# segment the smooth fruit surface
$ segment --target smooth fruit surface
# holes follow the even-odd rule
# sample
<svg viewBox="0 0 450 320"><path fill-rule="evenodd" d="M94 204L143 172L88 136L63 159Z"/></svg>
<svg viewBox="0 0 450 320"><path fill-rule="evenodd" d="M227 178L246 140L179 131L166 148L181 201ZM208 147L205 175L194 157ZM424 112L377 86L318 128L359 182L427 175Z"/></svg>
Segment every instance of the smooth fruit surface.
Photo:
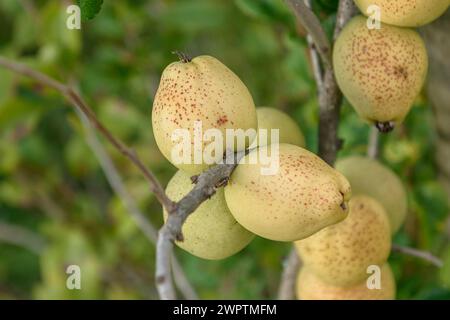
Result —
<svg viewBox="0 0 450 320"><path fill-rule="evenodd" d="M330 285L324 282L306 267L301 268L297 278L296 291L298 299L303 300L391 300L395 299L396 287L395 280L390 266L387 263L381 267L380 280L381 288L373 289L369 289L367 285L367 280L364 280L354 286L346 287L341 287Z"/></svg>
<svg viewBox="0 0 450 320"><path fill-rule="evenodd" d="M271 143L271 129L279 129L279 143L286 143L296 145L301 147L305 147L305 139L303 134L300 128L297 124L289 115L282 111L274 108L266 107L260 107L255 110L257 110L258 130L263 129L267 129L267 142L258 140L258 144L259 146Z"/></svg>
<svg viewBox="0 0 450 320"><path fill-rule="evenodd" d="M223 192L223 188L219 188L212 197L204 202L192 213L188 217L183 225L182 230L184 241L175 243L181 248L196 256L201 258L214 260L226 258L238 252L250 243L254 235L238 224L231 214L226 205ZM178 201L190 191L194 186L191 182L189 174L179 170L171 179L166 189L167 195L174 201ZM164 211L164 218L167 219L167 213Z"/></svg>
<svg viewBox="0 0 450 320"><path fill-rule="evenodd" d="M192 146L194 145L194 121L201 121L201 128L203 133L208 129L217 128L225 138L226 129L257 129L256 111L253 100L247 88L239 78L228 68L218 60L210 56L199 56L188 62L175 62L169 65L164 71L153 103L152 118L153 131L157 145L165 157L177 167L191 173L198 173L210 166L203 162L198 164L194 162L194 150L190 154L191 161L187 164L177 164L172 157L172 150L180 141L172 141L172 135L176 129L189 129ZM202 152L211 141L205 141L200 146ZM223 137L223 145L225 150L226 141ZM254 134L250 140L254 140Z"/></svg>
<svg viewBox="0 0 450 320"><path fill-rule="evenodd" d="M391 245L391 236L388 218L382 205L372 198L360 195L351 197L349 204L349 213L347 218L340 223L330 226L303 240L294 243L305 265L326 283L337 286L351 286L357 284L367 277L367 268L371 265L383 265L389 256Z"/></svg>
<svg viewBox="0 0 450 320"><path fill-rule="evenodd" d="M402 28L382 24L381 29L369 30L366 24L366 18L358 15L347 24L336 41L333 53L333 61L337 83L345 96L350 102L361 118L387 131L402 122L412 106L424 83L428 66L427 52L423 41L418 33L412 29Z"/></svg>
<svg viewBox="0 0 450 320"><path fill-rule="evenodd" d="M380 10L380 20L385 23L403 27L418 27L429 23L436 19L446 11L449 5L449 0L394 0L396 1L388 0L355 0L355 2L363 14L368 15L367 9L372 5L378 6Z"/></svg>
<svg viewBox="0 0 450 320"><path fill-rule="evenodd" d="M398 176L389 168L378 161L367 157L357 156L352 156L336 161L336 169L342 173L349 181L351 185L353 195L364 194L372 197L383 205L388 216L393 234L397 232L404 222L408 211L407 195L404 187Z"/></svg>
<svg viewBox="0 0 450 320"><path fill-rule="evenodd" d="M273 145L256 148L242 159L232 175L229 183L225 188L225 197L229 208L236 220L247 229L260 236L268 239L280 241L292 241L305 238L325 227L338 222L345 218L348 212L346 203L351 193L349 184L343 175L335 170L314 154L300 147L288 144ZM249 163L249 159L257 153L272 154L273 148L279 146L279 171L273 175L263 175L260 170L264 166L260 160L255 164Z"/></svg>

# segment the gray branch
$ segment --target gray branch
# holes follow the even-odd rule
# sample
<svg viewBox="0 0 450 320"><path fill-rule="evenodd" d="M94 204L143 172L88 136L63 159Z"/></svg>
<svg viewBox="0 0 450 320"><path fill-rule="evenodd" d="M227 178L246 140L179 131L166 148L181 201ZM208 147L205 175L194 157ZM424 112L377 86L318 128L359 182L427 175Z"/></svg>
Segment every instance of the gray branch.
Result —
<svg viewBox="0 0 450 320"><path fill-rule="evenodd" d="M443 261L429 252L427 251L420 250L413 248L402 246L393 243L392 247L392 251L401 253L419 258L429 262L435 266L439 268L443 267Z"/></svg>
<svg viewBox="0 0 450 320"><path fill-rule="evenodd" d="M338 130L340 109L342 102L342 94L336 82L333 69L331 65L326 65L323 78L323 86L319 88L319 156L330 165L333 165L336 159L337 153L342 143L338 137ZM346 24L356 12L355 6L353 0L341 0L339 4L336 20L336 25L334 31L334 41L336 39Z"/></svg>
<svg viewBox="0 0 450 320"><path fill-rule="evenodd" d="M373 159L377 159L379 152L379 143L380 133L378 129L374 126L370 128L367 150L367 156Z"/></svg>
<svg viewBox="0 0 450 320"><path fill-rule="evenodd" d="M105 149L99 140L90 123L86 116L80 111L76 109L78 115L85 130L87 143L99 162L107 180L115 193L117 195L135 223L149 241L149 242L156 246L157 241L157 230L148 220L136 204L136 203L132 197L128 192L118 171ZM187 279L185 274L178 261L173 256L172 260L172 264L176 285L186 299L199 299L195 291Z"/></svg>
<svg viewBox="0 0 450 320"><path fill-rule="evenodd" d="M4 222L0 222L0 241L21 247L22 247L38 255L42 252L45 246L45 240L38 235L31 231L19 226L14 225Z"/></svg>
<svg viewBox="0 0 450 320"><path fill-rule="evenodd" d="M332 64L331 53L331 45L324 30L321 25L320 21L310 8L305 4L304 0L285 0L292 9L299 23L305 28L309 35L311 37L315 47L320 55L322 60L324 64L331 68Z"/></svg>
<svg viewBox="0 0 450 320"><path fill-rule="evenodd" d="M290 253L286 258L283 264L283 270L279 288L278 291L278 300L292 300L295 296L295 285L298 271L302 263L294 247L292 247Z"/></svg>
<svg viewBox="0 0 450 320"><path fill-rule="evenodd" d="M315 46L313 38L310 34L307 34L307 39L309 50L311 61L312 69L316 83L317 87L320 88L323 86L323 71L321 66L319 54ZM305 3L307 7L311 9L311 0L305 0Z"/></svg>
<svg viewBox="0 0 450 320"><path fill-rule="evenodd" d="M159 294L162 299L176 299L176 294L173 285L170 264L173 248L173 240L183 241L182 229L182 225L189 215L197 209L200 204L208 199L215 194L217 188L224 187L240 159L244 156L245 152L241 152L236 154L229 154L229 156L223 164L219 164L213 167L192 179L195 184L194 188L184 197L180 201L176 203L173 210L168 212L168 219L159 232L157 247L156 266L156 282Z"/></svg>
<svg viewBox="0 0 450 320"><path fill-rule="evenodd" d="M319 21L317 17L314 19L308 19L303 15L315 14L307 7L311 5L308 0L288 1L288 2L297 4L296 15L299 21L309 33L309 43L311 58L314 73L318 88L319 102L319 156L330 165L334 164L341 142L338 137L338 129L340 108L342 101L342 94L338 87L334 75L332 64L328 59L331 59L331 49L328 49L327 55L320 51L323 46L323 39L316 35L324 32L317 32L318 28L322 29L321 25L310 21ZM295 289L296 277L300 264L300 260L297 256L295 249L292 250L284 266L278 294L278 299L291 299L295 298ZM352 0L341 0L339 4L334 32L334 41L345 25L356 12L356 8ZM322 73L320 66L318 56L322 59L324 69ZM306 23L311 23L308 27Z"/></svg>
<svg viewBox="0 0 450 320"><path fill-rule="evenodd" d="M93 127L94 127L124 156L130 160L142 173L149 183L150 191L155 194L155 196L161 204L169 210L171 210L174 204L167 196L164 191L164 189L151 171L143 164L138 155L115 137L97 118L95 114L92 110L83 100L79 94L75 92L72 88L42 73L32 69L24 65L0 56L0 65L13 72L30 78L42 84L50 87L58 91L70 102L73 107L83 113L89 120Z"/></svg>
<svg viewBox="0 0 450 320"><path fill-rule="evenodd" d="M91 125L99 131L118 151L132 162L142 173L149 183L150 191L154 193L157 199L166 209L170 213L178 212L184 208L189 209L189 205L188 201L182 203L181 206L176 204L169 199L161 185L154 175L142 162L136 153L130 149L115 137L97 118L95 114L92 110L76 92L70 87L42 73L32 69L24 65L0 56L0 65L13 72L30 78L42 84L50 87L61 93L79 113L84 115ZM150 239L155 237L154 231L146 223L142 224L143 219L143 215L133 215L145 229L146 234ZM170 235L170 243L175 238L181 238L181 231ZM167 269L169 274L171 273L170 262L173 251L169 250L169 265ZM175 261L175 270L181 270L179 264ZM113 177L115 187L118 187L116 177ZM178 273L175 278L180 279L180 275ZM172 290L174 296L176 291ZM173 288L172 282L170 287Z"/></svg>

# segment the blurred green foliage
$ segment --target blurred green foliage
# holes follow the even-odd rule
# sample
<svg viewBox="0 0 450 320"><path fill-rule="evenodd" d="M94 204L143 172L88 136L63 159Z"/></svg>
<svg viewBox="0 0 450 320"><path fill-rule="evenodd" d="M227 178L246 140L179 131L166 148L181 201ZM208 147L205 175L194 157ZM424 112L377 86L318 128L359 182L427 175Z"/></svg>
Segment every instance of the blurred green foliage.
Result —
<svg viewBox="0 0 450 320"><path fill-rule="evenodd" d="M0 5L0 54L25 63L62 81L74 83L108 128L136 150L161 181L167 182L175 170L159 153L152 135L150 116L152 101L162 69L177 58L170 52L181 49L193 56L207 54L215 56L237 73L249 88L257 105L271 106L285 110L296 119L305 133L309 149L316 151L318 117L316 91L303 32L282 0L149 0L105 1L94 19L83 22L81 30L70 30L65 27L67 1L29 1L1 0ZM155 250L138 228L108 184L96 159L86 143L81 124L68 103L54 91L0 69L0 223L13 224L34 232L44 239L47 245L41 254L37 255L22 247L0 242L0 298L83 298L116 299L157 298L153 277ZM450 299L450 248L448 244L448 197L437 182L433 156L435 140L431 110L425 97L421 97L401 128L382 138L381 159L398 173L408 188L410 209L406 225L395 238L395 242L431 251L444 258L446 264L440 272L423 261L395 253L390 258L398 283L398 297L404 299ZM289 249L289 244L273 242L258 238L238 255L222 261L205 261L176 250L185 270L202 298L275 298L283 259ZM161 207L149 193L146 183L137 170L111 147L106 145L109 153L120 170L128 189L141 209L157 227L162 223ZM348 104L343 105L340 133L345 142L339 156L365 153L369 126L361 122ZM314 1L314 9L331 35L337 1ZM71 264L78 264L82 269L82 290L67 290L65 268Z"/></svg>

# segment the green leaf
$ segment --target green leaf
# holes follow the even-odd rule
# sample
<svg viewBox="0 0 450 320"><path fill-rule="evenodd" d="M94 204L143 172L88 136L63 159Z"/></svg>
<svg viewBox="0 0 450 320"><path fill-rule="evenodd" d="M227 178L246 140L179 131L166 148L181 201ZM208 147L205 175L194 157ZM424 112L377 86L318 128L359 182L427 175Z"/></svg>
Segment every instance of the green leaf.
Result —
<svg viewBox="0 0 450 320"><path fill-rule="evenodd" d="M103 3L103 0L77 0L77 4L78 4L81 10L81 16L84 21L93 19L99 12Z"/></svg>

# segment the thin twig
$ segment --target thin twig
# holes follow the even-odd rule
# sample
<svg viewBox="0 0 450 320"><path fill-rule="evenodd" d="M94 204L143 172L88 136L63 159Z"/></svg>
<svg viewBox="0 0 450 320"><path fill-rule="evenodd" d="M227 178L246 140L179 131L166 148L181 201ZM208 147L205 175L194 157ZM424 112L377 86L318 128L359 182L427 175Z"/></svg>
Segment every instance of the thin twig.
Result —
<svg viewBox="0 0 450 320"><path fill-rule="evenodd" d="M307 39L311 61L312 68L317 87L318 88L324 87L323 86L323 71L320 63L320 59L319 54L315 46L312 36L308 33L307 38ZM308 8L311 9L311 0L305 0L305 3Z"/></svg>
<svg viewBox="0 0 450 320"><path fill-rule="evenodd" d="M333 40L335 41L341 32L344 27L351 18L356 15L359 11L354 2L354 0L340 0L338 10L336 17L336 23L334 31Z"/></svg>
<svg viewBox="0 0 450 320"><path fill-rule="evenodd" d="M138 227L144 234L151 244L156 245L157 239L157 230L148 220L137 206L136 203L125 187L123 180L114 164L96 135L87 117L76 108L77 113L86 132L86 140L92 151L98 160L107 180L115 193L120 199L128 212ZM172 264L174 275L176 285L186 299L199 299L196 293L186 276L178 261L173 256L172 260Z"/></svg>
<svg viewBox="0 0 450 320"><path fill-rule="evenodd" d="M177 203L172 202L166 195L164 190L152 172L147 169L135 153L114 137L110 131L100 123L91 109L72 88L58 81L28 67L0 56L0 65L19 74L29 77L40 83L55 89L67 98L77 110L89 120L92 126L98 130L116 149L136 165L149 182L151 191L155 194L156 198L166 209L168 213L168 220L160 230L158 235L157 244L156 283L160 297L164 299L176 299L176 293L172 281L171 261L173 256L173 240L183 240L181 228L188 215L195 211L198 206L212 196L218 187L225 185L232 172L240 159L245 153L231 154L234 160L228 158L224 164L220 164L203 173L198 177L196 185L193 190ZM155 237L149 226L144 223L141 215L134 216L146 230L146 234L151 238ZM180 280L179 272L181 268L178 263L174 261L175 278ZM182 286L183 279L178 283Z"/></svg>
<svg viewBox="0 0 450 320"><path fill-rule="evenodd" d="M40 83L48 86L58 91L70 101L72 106L83 114L90 121L91 125L99 131L115 148L132 162L141 171L148 181L150 186L150 190L154 193L157 199L166 209L169 213L170 228L165 228L165 224L163 228L171 231L167 232L169 245L163 247L168 247L168 250L162 250L168 254L168 258L164 262L169 261L168 265L164 264L170 281L170 293L166 295L161 295L162 298L175 297L175 291L172 284L170 262L172 255L172 241L176 238L181 239L181 226L188 214L187 210L194 210L203 201L208 197L204 198L194 205L194 203L189 203L189 197L184 201L177 205L168 198L163 188L152 172L148 170L139 158L137 154L129 149L124 144L114 137L110 131L101 124L91 109L73 89L66 85L44 74L34 70L22 64L10 60L0 56L0 65L14 72L32 79ZM182 212L185 214L180 214L181 219L174 219L178 212ZM157 268L157 273L163 274L162 279L166 273ZM148 235L152 233L147 225L145 228ZM209 194L211 188L205 188L205 194ZM181 224L173 223L172 220L179 221ZM175 261L176 269L180 269L178 264ZM198 189L194 188L196 193L201 193ZM161 282L157 280L157 285ZM161 242L159 238L157 243ZM175 276L179 279L179 275ZM157 245L157 248L162 247ZM142 220L138 220L142 223Z"/></svg>
<svg viewBox="0 0 450 320"><path fill-rule="evenodd" d="M66 218L66 214L62 208L43 190L41 188L37 188L34 191L37 205L46 215L55 221L62 221Z"/></svg>
<svg viewBox="0 0 450 320"><path fill-rule="evenodd" d="M443 268L443 261L439 258L435 256L431 253L430 252L417 249L398 245L396 244L392 244L392 251L401 253L419 258L429 262L435 266L439 268Z"/></svg>
<svg viewBox="0 0 450 320"><path fill-rule="evenodd" d="M174 282L179 291L183 294L184 297L189 300L197 300L199 299L198 295L193 287L189 281L179 261L176 259L175 255L173 255L172 260L172 267L174 279Z"/></svg>
<svg viewBox="0 0 450 320"><path fill-rule="evenodd" d="M374 126L370 128L367 150L367 156L373 159L377 159L379 152L379 138L380 134L378 129Z"/></svg>
<svg viewBox="0 0 450 320"><path fill-rule="evenodd" d="M4 222L0 222L0 241L3 242L19 246L25 248L38 255L41 254L45 246L45 240L38 235L31 231L18 226L14 225Z"/></svg>
<svg viewBox="0 0 450 320"><path fill-rule="evenodd" d="M31 78L40 83L48 86L58 91L68 99L75 108L77 108L84 113L91 123L115 148L132 162L143 174L149 182L150 189L155 195L159 202L168 210L172 210L174 204L166 195L163 188L152 172L146 168L136 153L131 150L116 138L112 134L108 129L101 124L91 109L73 89L66 85L44 74L34 70L22 64L10 60L0 56L0 66L27 77Z"/></svg>
<svg viewBox="0 0 450 320"><path fill-rule="evenodd" d="M136 153L127 147L113 136L109 130L100 123L93 112L77 93L72 89L68 87L68 95L72 100L76 106L80 108L90 121L93 126L121 153L129 159L141 172L146 178L149 183L150 191L154 193L159 202L169 211L173 210L174 204L167 196L162 186L154 175L141 161Z"/></svg>
<svg viewBox="0 0 450 320"><path fill-rule="evenodd" d="M401 253L417 257L425 260L440 268L443 266L443 261L436 257L429 252L420 250L414 248L406 247L394 244L392 246L392 251ZM378 129L376 127L372 127L370 132L368 145L367 152L368 157L375 159L378 157L379 149L379 138L380 134Z"/></svg>
<svg viewBox="0 0 450 320"><path fill-rule="evenodd" d="M164 226L160 229L157 246L156 267L156 283L161 299L175 299L176 297L170 270L170 263L173 247L173 241L177 240L181 242L183 238L181 230L183 224L189 215L197 209L200 204L208 199L215 194L217 188L224 186L228 180L240 159L244 156L245 152L240 152L236 154L230 154L223 164L219 164L200 174L196 179L196 184L192 190L176 204L174 211L169 212L168 218Z"/></svg>
<svg viewBox="0 0 450 320"><path fill-rule="evenodd" d="M342 102L342 94L336 82L333 69L331 65L326 65L324 72L323 86L319 88L319 149L318 153L321 158L329 164L333 165L336 159L337 153L342 143L337 134L338 130L340 109ZM336 40L344 26L356 12L353 0L340 0L336 20L333 39Z"/></svg>
<svg viewBox="0 0 450 320"><path fill-rule="evenodd" d="M286 0L289 6L291 7L295 14L299 23L305 28L310 36L313 40L315 46L322 59L323 63L330 67L332 66L331 57L331 46L326 34L324 30L321 25L320 21L314 13L308 7L303 0Z"/></svg>
<svg viewBox="0 0 450 320"><path fill-rule="evenodd" d="M295 295L295 284L298 271L301 265L301 260L300 260L296 251L294 247L293 247L286 258L283 264L283 270L279 288L278 291L278 300L291 300Z"/></svg>

